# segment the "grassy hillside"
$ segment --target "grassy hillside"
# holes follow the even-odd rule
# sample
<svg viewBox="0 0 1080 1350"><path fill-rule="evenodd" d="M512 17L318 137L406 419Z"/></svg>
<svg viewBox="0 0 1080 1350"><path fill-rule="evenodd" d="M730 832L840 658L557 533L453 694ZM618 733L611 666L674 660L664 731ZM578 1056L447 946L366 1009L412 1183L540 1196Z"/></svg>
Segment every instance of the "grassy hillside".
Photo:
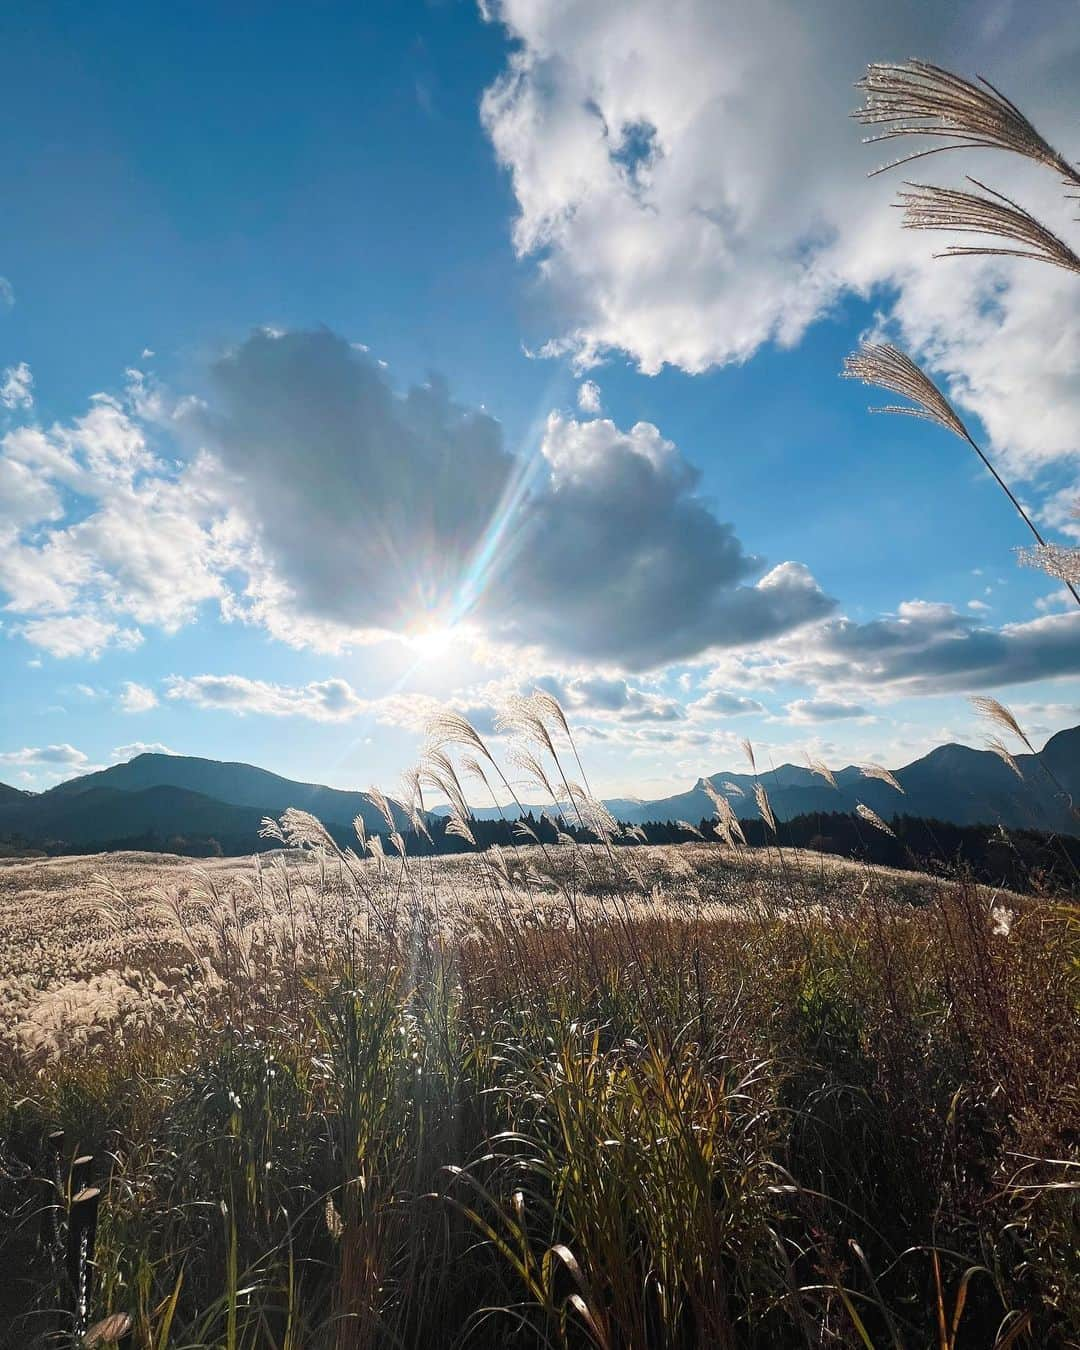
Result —
<svg viewBox="0 0 1080 1350"><path fill-rule="evenodd" d="M94 1313L130 1312L141 1344L168 1347L485 1347L936 1346L942 1308L955 1350L979 1350L1016 1327L1015 1345L1070 1345L1080 1333L1075 1195L1080 931L1069 909L792 851L744 853L713 845L609 851L604 844L531 847L444 859L348 860L309 821L293 816L282 833L307 847L255 865L132 854L0 864L0 952L8 1041L0 1084L4 1282L0 1320L22 1346L65 1324L64 1286L37 1243L48 1130L65 1129L64 1158L89 1151L102 1197Z"/></svg>

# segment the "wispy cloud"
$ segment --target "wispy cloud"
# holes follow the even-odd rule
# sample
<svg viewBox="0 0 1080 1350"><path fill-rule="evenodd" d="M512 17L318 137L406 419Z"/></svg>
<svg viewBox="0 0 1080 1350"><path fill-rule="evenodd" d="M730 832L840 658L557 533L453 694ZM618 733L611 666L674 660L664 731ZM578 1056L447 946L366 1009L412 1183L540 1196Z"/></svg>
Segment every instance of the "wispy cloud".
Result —
<svg viewBox="0 0 1080 1350"><path fill-rule="evenodd" d="M298 716L317 721L347 721L369 708L370 704L358 696L346 680L340 679L315 681L303 686L288 686L232 674L219 676L203 675L191 677L172 676L165 682L169 700L188 702L205 709L223 709L240 714L251 713L277 717Z"/></svg>
<svg viewBox="0 0 1080 1350"><path fill-rule="evenodd" d="M144 713L150 711L158 705L158 699L156 693L150 688L132 681L127 681L124 685L118 701L119 708L126 713Z"/></svg>
<svg viewBox="0 0 1080 1350"><path fill-rule="evenodd" d="M8 409L30 409L33 405L33 375L27 362L21 362L16 365L5 368L0 376L0 405Z"/></svg>

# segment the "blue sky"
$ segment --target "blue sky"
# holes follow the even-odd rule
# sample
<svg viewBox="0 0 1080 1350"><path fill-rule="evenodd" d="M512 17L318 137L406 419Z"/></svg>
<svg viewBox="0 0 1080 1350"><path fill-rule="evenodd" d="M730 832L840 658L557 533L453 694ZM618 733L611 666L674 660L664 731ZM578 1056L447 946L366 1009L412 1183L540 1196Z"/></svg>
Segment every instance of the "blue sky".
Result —
<svg viewBox="0 0 1080 1350"><path fill-rule="evenodd" d="M1080 292L1069 275L1007 261L933 261L927 236L902 233L890 205L899 178L864 176L883 157L845 116L866 62L922 54L1003 84L1072 159L1080 155L1074 80L1080 20L1069 3L937 6L837 3L826 21L795 5L509 0L487 5L434 4L34 7L4 24L0 103L8 127L0 275L0 780L36 788L149 746L258 763L287 774L345 785L392 784L417 753L429 709L447 699L488 727L501 700L538 682L560 694L581 731L601 790L654 796L736 762L744 735L773 758L907 761L944 738L980 739L966 696L991 691L1015 705L1037 738L1080 720L1080 631L1050 578L1015 564L1025 529L964 446L934 427L866 414L874 393L836 377L844 355L873 329L927 362L1052 535L1068 541L1080 450ZM923 179L954 182L969 170L1024 196L1061 232L1074 228L1051 176L1000 156L930 159Z"/></svg>

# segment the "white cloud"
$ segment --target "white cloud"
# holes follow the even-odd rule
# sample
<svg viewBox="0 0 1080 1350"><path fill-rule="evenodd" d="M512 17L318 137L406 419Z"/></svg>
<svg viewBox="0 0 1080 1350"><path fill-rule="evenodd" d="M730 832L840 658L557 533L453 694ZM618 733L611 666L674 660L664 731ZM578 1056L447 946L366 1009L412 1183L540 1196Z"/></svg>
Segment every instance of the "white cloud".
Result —
<svg viewBox="0 0 1080 1350"><path fill-rule="evenodd" d="M702 715L739 716L764 713L766 709L759 701L745 696L735 694L719 689L714 689L689 704L688 711L692 714Z"/></svg>
<svg viewBox="0 0 1080 1350"><path fill-rule="evenodd" d="M67 743L62 743L40 747L28 747L16 751L0 752L0 763L23 766L44 766L77 770L87 765L89 756Z"/></svg>
<svg viewBox="0 0 1080 1350"><path fill-rule="evenodd" d="M15 460L4 457L0 459L0 542L6 537L10 540L19 530L46 520L58 519L62 512L60 498L53 486L29 467Z"/></svg>
<svg viewBox="0 0 1080 1350"><path fill-rule="evenodd" d="M577 402L579 410L588 415L596 415L600 413L602 405L600 387L595 381L588 379L579 384Z"/></svg>
<svg viewBox="0 0 1080 1350"><path fill-rule="evenodd" d="M784 633L831 612L835 606L800 563L782 563L759 578L763 561L745 552L731 525L722 522L696 492L699 474L653 424L641 422L624 432L607 418L581 422L552 413L540 448L550 476L545 489L533 493L515 555L493 580L480 609L495 634L521 644L535 643L558 655L643 670L696 654L712 647L737 646Z"/></svg>
<svg viewBox="0 0 1080 1350"><path fill-rule="evenodd" d="M767 569L699 490L699 473L655 425L551 414L532 461L509 454L494 419L456 406L438 382L399 395L370 357L329 333L250 338L221 365L213 402L177 404L141 383L125 402L97 397L86 416L64 425L16 427L0 439L0 583L13 619L5 630L58 657L97 656L107 648L135 647L150 626L171 631L192 620L206 601L293 644L329 647L409 633L419 620L459 623L519 672L561 662L569 697L594 718L657 724L682 720L682 704L644 673L675 661L712 661L694 717L760 712L752 695L791 676L808 684L815 698L861 702L868 688L963 688L1030 679L1074 670L1068 614L995 630L973 614L912 602L874 625L835 618L836 606L803 565L787 560ZM338 721L367 711L378 720L416 725L401 705L361 698L342 680L287 688L234 675L179 682L170 695L213 706ZM209 445L178 464L150 443L171 430L185 439L200 434ZM847 655L860 634L869 654Z"/></svg>
<svg viewBox="0 0 1080 1350"><path fill-rule="evenodd" d="M15 302L15 297L13 288L9 280L5 276L0 276L0 306L7 307L13 306Z"/></svg>
<svg viewBox="0 0 1080 1350"><path fill-rule="evenodd" d="M116 747L112 751L113 762L125 762L140 755L149 753L175 755L180 753L159 742L148 743L144 742L134 742Z"/></svg>
<svg viewBox="0 0 1080 1350"><path fill-rule="evenodd" d="M371 359L328 332L253 336L217 365L215 402L196 421L225 467L222 484L235 483L231 505L249 521L255 543L246 560L253 577L237 611L281 634L329 647L430 622L466 619L496 640L544 649L559 656L644 668L678 656L785 632L834 608L802 566L784 563L756 582L764 567L697 493L699 472L648 422L623 431L607 418L583 422L553 413L547 421L539 458L529 464L508 453L494 419L456 406L438 382L398 395Z"/></svg>
<svg viewBox="0 0 1080 1350"><path fill-rule="evenodd" d="M713 676L731 681L740 677L748 687L770 687L782 681L814 687L819 699L858 702L869 695L899 697L971 692L995 687L1080 675L1080 614L1076 610L994 628L977 616L961 612L950 605L916 600L902 603L894 614L863 623L846 618L829 619L796 641L781 640L769 651L755 652L752 661L719 662Z"/></svg>
<svg viewBox="0 0 1080 1350"><path fill-rule="evenodd" d="M790 703L787 708L788 720L798 723L813 723L867 717L867 709L858 704L835 699L800 699Z"/></svg>
<svg viewBox="0 0 1080 1350"><path fill-rule="evenodd" d="M190 702L201 708L224 709L240 714L251 713L273 716L298 716L318 721L342 721L351 719L370 706L368 701L361 699L344 679L335 679L313 682L299 687L281 685L233 674L221 676L203 675L192 677L171 676L166 682L168 699Z"/></svg>
<svg viewBox="0 0 1080 1350"><path fill-rule="evenodd" d="M216 490L215 475L220 472L205 455L181 465L158 458L149 447L146 427L134 408L136 402L144 415L167 416L163 400L137 387L126 406L111 397L95 396L86 415L45 429L32 423L16 427L0 438L0 585L9 611L31 617L13 630L59 655L96 654L109 644L130 645L138 639L134 624L154 625L170 631L191 620L205 599L225 601L228 587L222 577L235 560L240 530ZM72 503L65 519L65 497Z"/></svg>
<svg viewBox="0 0 1080 1350"><path fill-rule="evenodd" d="M142 643L142 635L138 629L124 628L113 622L99 618L91 614L73 614L29 620L21 625L18 630L27 641L61 659L80 657L96 659L106 647L112 646L129 650Z"/></svg>
<svg viewBox="0 0 1080 1350"><path fill-rule="evenodd" d="M1048 0L1036 7L917 3L898 7L881 0L836 0L827 18L793 0L680 0L673 8L645 0L491 0L489 11L515 42L504 73L485 95L482 115L499 160L509 171L519 210L512 235L519 254L535 256L558 313L571 316L546 350L570 353L585 367L620 349L651 374L669 363L692 372L751 357L763 343L793 344L846 293L890 288L897 298L889 313L907 344L947 375L956 399L983 419L995 449L1023 473L1080 449L1080 313L1074 289L1057 269L1013 260L931 260L936 240L920 232L901 232L891 203L901 175L866 179L867 170L911 145L865 148L848 114L857 97L851 86L870 61L922 56L965 72L984 71L1027 109L1050 140L1076 159L1075 70L1080 48L1080 11L1067 0ZM925 180L958 183L969 170L1024 201L1068 238L1073 214L1052 174L1005 156L936 156L909 171Z"/></svg>
<svg viewBox="0 0 1080 1350"><path fill-rule="evenodd" d="M20 361L17 365L5 368L0 376L0 405L9 409L30 409L33 405L33 377L29 364Z"/></svg>
<svg viewBox="0 0 1080 1350"><path fill-rule="evenodd" d="M525 681L520 690L526 694L538 687L554 695L571 715L579 712L624 724L680 721L686 716L685 708L679 700L632 685L622 677L597 674L563 678L551 675Z"/></svg>
<svg viewBox="0 0 1080 1350"><path fill-rule="evenodd" d="M296 686L284 685L233 674L185 677L171 676L165 681L168 699L190 703L199 708L228 711L241 716L249 714L277 717L298 717L321 722L342 722L366 715L381 724L400 727L421 734L431 718L449 705L464 713L484 736L494 731L495 705L476 694L439 699L420 693L393 694L371 699L361 698L347 681L337 677Z"/></svg>
<svg viewBox="0 0 1080 1350"><path fill-rule="evenodd" d="M126 713L140 713L148 711L157 706L158 700L154 691L150 688L132 681L128 681L124 684L119 701L119 708Z"/></svg>
<svg viewBox="0 0 1080 1350"><path fill-rule="evenodd" d="M1061 588L1035 600L1035 608L1043 613L1058 609L1070 610L1075 602L1072 595L1065 587Z"/></svg>

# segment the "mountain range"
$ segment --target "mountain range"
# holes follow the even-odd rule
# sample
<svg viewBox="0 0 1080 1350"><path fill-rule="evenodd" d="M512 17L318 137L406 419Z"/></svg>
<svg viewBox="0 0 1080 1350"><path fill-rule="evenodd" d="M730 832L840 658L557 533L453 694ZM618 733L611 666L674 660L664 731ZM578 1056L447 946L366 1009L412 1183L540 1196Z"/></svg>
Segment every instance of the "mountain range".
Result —
<svg viewBox="0 0 1080 1350"><path fill-rule="evenodd" d="M74 778L36 795L0 785L0 837L16 838L31 843L87 848L154 836L162 840L178 837L215 838L227 852L249 852L257 846L259 827L263 816L278 816L290 806L309 811L336 832L351 832L353 819L360 815L369 831L386 830L385 819L364 793L291 780L253 765L147 752L124 763ZM399 810L395 822L403 829L408 823Z"/></svg>
<svg viewBox="0 0 1080 1350"><path fill-rule="evenodd" d="M336 833L350 831L354 817L361 815L369 831L385 830L384 819L363 793L291 780L252 765L146 752L125 763L74 778L41 793L29 793L0 783L0 839L61 850L119 847L137 840L140 847L164 847L175 838L216 839L226 852L244 853L257 848L260 820L295 806L311 812ZM886 819L898 813L951 821L959 825L992 824L1080 834L1070 799L1080 799L1080 726L1053 735L1040 754L1016 756L1022 779L993 752L948 743L894 771L904 793L851 765L835 773L836 789L809 768L786 764L758 775L779 821L799 815L853 810L860 801ZM688 791L662 799L610 798L605 804L618 819L630 824L670 820L697 822L714 814L705 781L728 798L737 816L756 816L753 774L724 772L700 778ZM475 811L483 819L498 814L491 806ZM406 822L399 812L396 823L404 829Z"/></svg>
<svg viewBox="0 0 1080 1350"><path fill-rule="evenodd" d="M1014 757L1022 779L995 753L948 742L893 772L904 793L879 779L868 777L855 765L835 771L836 789L810 768L789 764L761 772L756 779L765 787L773 812L779 821L806 814L854 811L860 801L886 819L897 813L949 821L959 825L987 824L1080 834L1080 820L1072 813L1069 799L1080 800L1080 726L1053 735L1039 755L1023 754ZM706 781L727 798L738 817L757 816L752 773L722 772L700 778L688 791L660 799L610 798L604 803L618 820L630 824L682 820L695 823L714 814L713 803L705 788ZM487 820L499 814L495 806L478 809L475 814ZM536 815L553 807L540 804L529 807Z"/></svg>
<svg viewBox="0 0 1080 1350"><path fill-rule="evenodd" d="M778 820L819 812L854 811L860 801L886 819L897 813L949 821L959 825L1000 824L1011 827L1080 833L1080 822L1071 810L1071 800L1080 799L1080 726L1055 734L1039 754L1019 754L1015 759L1021 778L995 753L948 742L893 772L904 793L882 780L866 776L860 768L851 765L835 772L836 789L809 768L786 764L758 775ZM635 824L648 820L684 819L695 821L712 815L712 805L701 778L687 793L648 802L620 813L619 818ZM724 773L709 776L713 787L727 796L737 816L756 815L753 775Z"/></svg>

